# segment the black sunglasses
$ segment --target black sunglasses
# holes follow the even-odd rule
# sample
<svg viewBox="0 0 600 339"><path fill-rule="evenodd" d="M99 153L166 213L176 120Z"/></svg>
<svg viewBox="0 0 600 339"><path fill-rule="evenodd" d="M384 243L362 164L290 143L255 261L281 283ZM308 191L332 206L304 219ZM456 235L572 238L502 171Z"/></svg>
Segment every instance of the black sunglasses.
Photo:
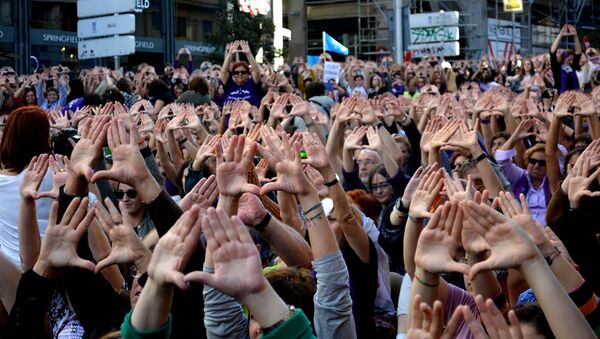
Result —
<svg viewBox="0 0 600 339"><path fill-rule="evenodd" d="M538 164L543 167L546 167L546 160L540 160L531 158L530 157L528 161L531 165L536 166L534 165Z"/></svg>
<svg viewBox="0 0 600 339"><path fill-rule="evenodd" d="M248 73L245 71L234 71L233 74L236 75L245 75Z"/></svg>
<svg viewBox="0 0 600 339"><path fill-rule="evenodd" d="M113 191L115 195L115 196L118 200L122 200L126 194L129 198L134 199L136 198L138 194L136 190L134 189L130 189L126 191L126 192L118 190Z"/></svg>

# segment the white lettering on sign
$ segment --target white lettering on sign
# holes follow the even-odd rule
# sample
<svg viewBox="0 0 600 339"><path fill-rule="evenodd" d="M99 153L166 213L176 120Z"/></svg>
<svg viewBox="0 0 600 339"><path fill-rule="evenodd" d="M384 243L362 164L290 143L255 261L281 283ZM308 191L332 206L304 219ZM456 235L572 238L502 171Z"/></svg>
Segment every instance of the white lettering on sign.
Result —
<svg viewBox="0 0 600 339"><path fill-rule="evenodd" d="M449 12L439 12L423 13L411 14L409 17L409 23L411 28L427 27L446 26L454 26L458 25L459 19L459 13L456 11Z"/></svg>
<svg viewBox="0 0 600 339"><path fill-rule="evenodd" d="M138 41L140 40L136 41L136 48L153 49L154 49L155 45L154 42L148 41Z"/></svg>
<svg viewBox="0 0 600 339"><path fill-rule="evenodd" d="M150 1L148 0L136 0L135 12L142 12L142 10L147 9L150 7Z"/></svg>
<svg viewBox="0 0 600 339"><path fill-rule="evenodd" d="M49 41L53 42L70 43L77 43L78 41L77 37L75 36L67 35L47 34L43 34L41 39L45 42Z"/></svg>
<svg viewBox="0 0 600 339"><path fill-rule="evenodd" d="M206 45L189 45L187 44L183 47L186 48L191 52L194 53L203 54L207 54L215 52L216 48L214 46Z"/></svg>
<svg viewBox="0 0 600 339"><path fill-rule="evenodd" d="M438 56L455 56L459 55L460 51L460 47L459 42L447 42L426 44L410 45L409 48L412 52L412 58L421 58L433 55Z"/></svg>

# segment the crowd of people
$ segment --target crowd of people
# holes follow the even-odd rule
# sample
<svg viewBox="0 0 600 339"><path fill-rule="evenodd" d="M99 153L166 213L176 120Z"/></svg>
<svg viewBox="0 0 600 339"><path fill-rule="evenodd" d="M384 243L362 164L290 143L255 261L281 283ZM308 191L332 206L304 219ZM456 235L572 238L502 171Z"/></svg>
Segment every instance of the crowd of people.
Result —
<svg viewBox="0 0 600 339"><path fill-rule="evenodd" d="M600 333L600 270L594 262L600 256L598 208L600 200L600 56L587 42L581 46L575 27L565 24L546 55L516 56L503 62L489 58L447 61L434 56L418 61L395 62L389 56L375 62L346 57L337 79L324 79L324 63L332 60L325 52L317 65L307 65L300 57L280 67L257 63L247 41L227 43L222 66L205 61L195 70L188 50L180 49L175 65L165 65L162 72L145 63L128 72L98 67L77 72L60 65L32 75L18 75L9 67L0 68L0 198L0 337L5 338L487 338L596 338ZM560 48L564 36L575 38L575 51ZM183 54L189 54L187 63L178 62Z"/></svg>

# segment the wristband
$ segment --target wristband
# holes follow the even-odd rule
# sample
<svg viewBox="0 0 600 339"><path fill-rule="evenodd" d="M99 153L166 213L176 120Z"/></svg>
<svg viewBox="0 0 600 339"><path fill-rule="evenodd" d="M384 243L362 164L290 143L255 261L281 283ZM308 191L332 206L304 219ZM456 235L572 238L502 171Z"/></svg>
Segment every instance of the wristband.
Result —
<svg viewBox="0 0 600 339"><path fill-rule="evenodd" d="M145 142L145 138L143 136L138 142L138 146L140 146Z"/></svg>
<svg viewBox="0 0 600 339"><path fill-rule="evenodd" d="M267 226L271 220L272 218L271 214L267 212L266 214L260 222L256 225L254 225L254 229L259 232L262 232Z"/></svg>
<svg viewBox="0 0 600 339"><path fill-rule="evenodd" d="M289 311L288 315L284 318L276 322L276 323L269 327L264 329L260 329L264 337L265 336L270 332L274 330L287 321L296 313L296 309L293 305L289 305Z"/></svg>
<svg viewBox="0 0 600 339"><path fill-rule="evenodd" d="M484 119L480 118L480 123L483 124L489 124L491 120L488 118L489 119Z"/></svg>
<svg viewBox="0 0 600 339"><path fill-rule="evenodd" d="M485 152L483 152L473 160L473 163L476 164L483 160L487 158L487 156Z"/></svg>
<svg viewBox="0 0 600 339"><path fill-rule="evenodd" d="M185 138L179 141L178 142L180 146L184 144L186 141L187 143L187 138Z"/></svg>
<svg viewBox="0 0 600 339"><path fill-rule="evenodd" d="M376 128L379 129L379 128L384 126L383 122L379 121L376 125Z"/></svg>
<svg viewBox="0 0 600 339"><path fill-rule="evenodd" d="M430 284L425 282L417 276L416 272L414 275L415 280L416 280L423 285L428 287L435 288L439 286L439 279L438 282L435 284Z"/></svg>
<svg viewBox="0 0 600 339"><path fill-rule="evenodd" d="M322 204L319 200L319 202L310 208L306 211L302 211L303 216L306 217L306 215L320 207L322 208Z"/></svg>
<svg viewBox="0 0 600 339"><path fill-rule="evenodd" d="M338 184L339 181L338 180L337 175L334 179L329 182L324 183L325 186L330 187L334 186L334 185Z"/></svg>
<svg viewBox="0 0 600 339"><path fill-rule="evenodd" d="M403 119L401 119L398 121L402 124L403 124L408 120L411 118L406 114L405 114Z"/></svg>
<svg viewBox="0 0 600 339"><path fill-rule="evenodd" d="M395 210L400 212L407 213L409 212L409 209L403 205L402 200L403 199L398 199L398 200L394 206L394 208Z"/></svg>

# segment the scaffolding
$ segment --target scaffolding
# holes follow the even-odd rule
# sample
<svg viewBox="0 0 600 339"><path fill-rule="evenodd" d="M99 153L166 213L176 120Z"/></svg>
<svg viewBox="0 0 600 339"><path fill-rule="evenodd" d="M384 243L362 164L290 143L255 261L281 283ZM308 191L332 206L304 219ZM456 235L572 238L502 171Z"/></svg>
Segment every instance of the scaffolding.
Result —
<svg viewBox="0 0 600 339"><path fill-rule="evenodd" d="M357 5L358 17L357 15L358 25L358 30L355 54L366 60L375 60L378 56L390 54L390 44L394 42L389 32L389 21L388 16L393 14L393 0L358 0ZM385 51L379 51L382 47Z"/></svg>

